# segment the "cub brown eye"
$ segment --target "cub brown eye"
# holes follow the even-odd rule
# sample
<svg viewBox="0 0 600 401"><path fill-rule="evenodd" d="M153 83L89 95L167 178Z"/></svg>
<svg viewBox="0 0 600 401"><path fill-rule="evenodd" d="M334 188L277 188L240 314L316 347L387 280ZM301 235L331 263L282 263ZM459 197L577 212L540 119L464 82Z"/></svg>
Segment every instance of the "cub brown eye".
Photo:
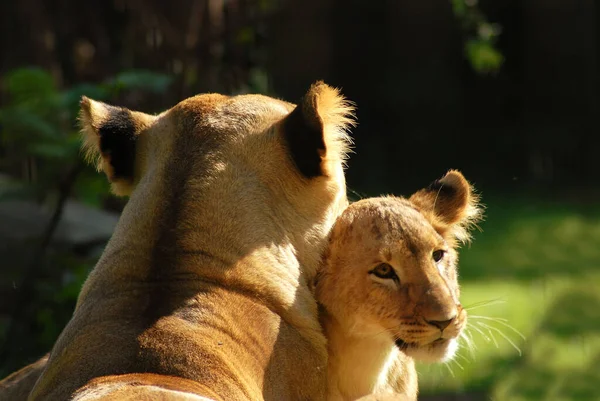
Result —
<svg viewBox="0 0 600 401"><path fill-rule="evenodd" d="M432 253L432 255L433 259L436 263L440 261L444 256L446 252L443 250L437 250Z"/></svg>
<svg viewBox="0 0 600 401"><path fill-rule="evenodd" d="M386 263L381 263L372 270L369 273L373 274L378 277L384 279L397 279L397 276L392 266Z"/></svg>

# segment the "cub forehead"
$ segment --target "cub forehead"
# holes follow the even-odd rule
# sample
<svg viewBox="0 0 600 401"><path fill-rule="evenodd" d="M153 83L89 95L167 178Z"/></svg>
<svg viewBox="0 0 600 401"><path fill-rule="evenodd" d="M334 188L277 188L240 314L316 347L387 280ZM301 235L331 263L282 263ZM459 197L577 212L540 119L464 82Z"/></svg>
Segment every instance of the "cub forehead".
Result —
<svg viewBox="0 0 600 401"><path fill-rule="evenodd" d="M383 236L398 238L408 236L415 237L430 237L441 238L427 219L413 204L404 198L383 197L381 198L373 198L359 201L350 205L346 210L339 220L340 225L340 229L347 230L354 233L356 227L360 227L361 231L366 230L371 232L379 239L383 239Z"/></svg>
<svg viewBox="0 0 600 401"><path fill-rule="evenodd" d="M412 203L403 198L385 197L381 198L373 198L357 202L348 207L344 213L338 220L331 239L334 247L347 250L360 248L361 253L377 254L379 258L385 261L389 261L400 255L410 254L415 256L431 250L431 248L444 247L445 242L442 236L437 232L424 215L419 212Z"/></svg>

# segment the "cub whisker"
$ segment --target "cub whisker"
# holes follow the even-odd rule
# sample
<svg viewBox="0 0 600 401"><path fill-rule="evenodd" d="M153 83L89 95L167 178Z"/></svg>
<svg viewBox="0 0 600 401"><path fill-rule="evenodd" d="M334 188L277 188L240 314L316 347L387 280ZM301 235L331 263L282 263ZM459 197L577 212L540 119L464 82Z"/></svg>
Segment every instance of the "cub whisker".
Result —
<svg viewBox="0 0 600 401"><path fill-rule="evenodd" d="M471 363L471 360L470 360L466 357L460 353L457 352L454 356L454 358L460 358L467 363Z"/></svg>
<svg viewBox="0 0 600 401"><path fill-rule="evenodd" d="M443 364L449 371L453 378L455 378L456 377L453 371L448 362L444 362Z"/></svg>
<svg viewBox="0 0 600 401"><path fill-rule="evenodd" d="M470 318L481 319L493 321L498 323L508 328L514 332L518 335L524 340L526 340L526 337L518 330L513 326L509 324L507 319L494 317L490 317L473 315L469 315Z"/></svg>
<svg viewBox="0 0 600 401"><path fill-rule="evenodd" d="M469 331L470 327L468 324L467 327L465 327L461 334L461 336L464 336L466 340L467 341L471 344L473 345L474 349L477 349L477 347L476 343L475 343L471 332Z"/></svg>
<svg viewBox="0 0 600 401"><path fill-rule="evenodd" d="M477 302L464 307L462 308L467 311L468 311L479 308L498 304L503 304L507 301L502 299L498 298L493 300L483 301Z"/></svg>
<svg viewBox="0 0 600 401"><path fill-rule="evenodd" d="M455 364L463 371L464 371L464 367L455 359L451 359L450 362Z"/></svg>
<svg viewBox="0 0 600 401"><path fill-rule="evenodd" d="M461 334L459 338L464 340L464 344L460 342L459 343L459 347L463 347L467 349L473 361L475 359L474 350L474 346L470 339L466 336L462 334Z"/></svg>
<svg viewBox="0 0 600 401"><path fill-rule="evenodd" d="M479 328L477 327L473 324L469 324L469 327L472 328L477 331L480 335L485 338L487 342L492 342L491 338L487 335Z"/></svg>
<svg viewBox="0 0 600 401"><path fill-rule="evenodd" d="M499 348L499 345L493 333L489 328L488 326L483 326L479 325L482 327L486 329L496 348ZM475 324L478 324L482 322L480 322L475 322Z"/></svg>
<svg viewBox="0 0 600 401"><path fill-rule="evenodd" d="M473 339L472 334L469 330L469 327L465 327L465 328L461 334L460 337L464 339L468 347L470 353L473 359L475 359L474 351L477 349L477 346Z"/></svg>
<svg viewBox="0 0 600 401"><path fill-rule="evenodd" d="M475 322L478 324L482 327L484 327L488 329L489 330L493 330L497 332L499 334L513 346L520 356L522 356L522 352L520 348L505 334L502 331L495 327L484 323L482 322Z"/></svg>

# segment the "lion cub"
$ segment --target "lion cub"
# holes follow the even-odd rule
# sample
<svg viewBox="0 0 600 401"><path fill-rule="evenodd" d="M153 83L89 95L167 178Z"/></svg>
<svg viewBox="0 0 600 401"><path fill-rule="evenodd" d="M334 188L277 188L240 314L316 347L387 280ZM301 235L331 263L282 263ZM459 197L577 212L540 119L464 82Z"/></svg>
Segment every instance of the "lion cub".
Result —
<svg viewBox="0 0 600 401"><path fill-rule="evenodd" d="M316 282L316 294L321 310L321 321L328 340L329 353L328 380L329 391L328 400L354 400L370 394L381 394L384 399L416 400L418 388L414 360L429 361L443 361L452 358L458 346L456 342L467 322L467 314L460 304L456 265L458 244L469 240L468 229L480 218L481 210L469 184L459 171L450 171L444 177L412 195L409 199L394 197L384 197L361 200L348 207L338 219L332 230L328 250ZM380 399L372 396L364 399Z"/></svg>

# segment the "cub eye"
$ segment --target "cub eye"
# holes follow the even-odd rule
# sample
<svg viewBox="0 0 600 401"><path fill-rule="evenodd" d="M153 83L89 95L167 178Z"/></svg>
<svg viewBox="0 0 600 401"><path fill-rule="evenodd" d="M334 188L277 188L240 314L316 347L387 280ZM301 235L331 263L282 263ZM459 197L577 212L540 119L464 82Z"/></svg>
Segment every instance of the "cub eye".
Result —
<svg viewBox="0 0 600 401"><path fill-rule="evenodd" d="M436 263L440 261L444 256L446 252L443 250L437 250L432 253L432 255L433 259Z"/></svg>
<svg viewBox="0 0 600 401"><path fill-rule="evenodd" d="M392 266L386 263L381 263L372 270L369 273L373 274L378 277L382 279L397 279L397 276Z"/></svg>

